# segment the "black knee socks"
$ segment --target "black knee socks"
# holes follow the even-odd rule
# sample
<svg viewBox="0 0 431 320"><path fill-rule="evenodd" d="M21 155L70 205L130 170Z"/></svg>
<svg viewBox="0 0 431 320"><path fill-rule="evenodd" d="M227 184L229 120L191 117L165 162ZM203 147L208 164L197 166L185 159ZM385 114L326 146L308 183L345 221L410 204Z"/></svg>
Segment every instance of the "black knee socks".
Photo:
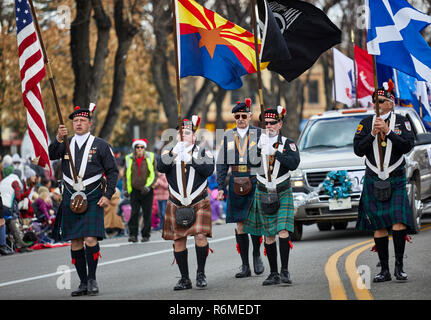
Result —
<svg viewBox="0 0 431 320"><path fill-rule="evenodd" d="M281 269L283 269L287 270L288 268L289 257L290 249L290 245L289 240L290 242L290 237L286 238L281 238L280 236L279 241L279 249L281 260Z"/></svg>
<svg viewBox="0 0 431 320"><path fill-rule="evenodd" d="M405 248L405 244L406 240L405 238L407 234L407 230L393 230L392 233L394 247L396 263L402 265L403 263L403 259Z"/></svg>
<svg viewBox="0 0 431 320"><path fill-rule="evenodd" d="M72 264L74 264L81 282L86 284L88 280L87 275L87 267L85 249L83 248L81 249L76 251L72 250L71 251Z"/></svg>
<svg viewBox="0 0 431 320"><path fill-rule="evenodd" d="M186 248L184 251L176 252L174 250L174 256L177 262L182 278L189 278L188 259L188 251Z"/></svg>
<svg viewBox="0 0 431 320"><path fill-rule="evenodd" d="M206 246L200 247L196 245L195 247L197 259L197 263L198 267L197 270L198 274L200 272L204 273L205 269L206 260L208 255L209 245L207 244Z"/></svg>
<svg viewBox="0 0 431 320"><path fill-rule="evenodd" d="M266 252L270 267L270 272L277 272L278 274L277 257L277 246L275 241L274 243L270 244L265 243L264 245L266 250Z"/></svg>
<svg viewBox="0 0 431 320"><path fill-rule="evenodd" d="M248 234L244 233L242 234L238 234L235 230L235 234L239 252L241 257L242 263L244 265L249 266L249 239Z"/></svg>
<svg viewBox="0 0 431 320"><path fill-rule="evenodd" d="M86 246L85 252L87 261L88 271L88 279L91 279L96 280L96 272L98 261L100 257L100 248L98 242L94 247Z"/></svg>
<svg viewBox="0 0 431 320"><path fill-rule="evenodd" d="M251 237L253 248L253 256L258 257L256 256L260 256L260 250L262 238L262 236L250 235Z"/></svg>
<svg viewBox="0 0 431 320"><path fill-rule="evenodd" d="M387 235L386 237L378 238L374 238L374 242L375 242L378 255L381 265L382 272L384 270L389 270L389 266L388 261L389 263L389 256L388 247L389 239Z"/></svg>

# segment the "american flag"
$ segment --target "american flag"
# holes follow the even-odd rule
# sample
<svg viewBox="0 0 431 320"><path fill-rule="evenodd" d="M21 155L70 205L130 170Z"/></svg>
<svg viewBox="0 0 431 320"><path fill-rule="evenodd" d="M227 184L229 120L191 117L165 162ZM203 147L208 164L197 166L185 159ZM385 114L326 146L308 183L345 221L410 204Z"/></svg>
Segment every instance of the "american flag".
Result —
<svg viewBox="0 0 431 320"><path fill-rule="evenodd" d="M34 154L35 158L31 159L40 166L45 168L51 170L48 152L48 143L44 110L41 93L40 83L46 74L42 52L33 21L30 7L27 0L15 0L15 5L17 32L18 49L23 101L27 111L27 124L29 133L34 149Z"/></svg>

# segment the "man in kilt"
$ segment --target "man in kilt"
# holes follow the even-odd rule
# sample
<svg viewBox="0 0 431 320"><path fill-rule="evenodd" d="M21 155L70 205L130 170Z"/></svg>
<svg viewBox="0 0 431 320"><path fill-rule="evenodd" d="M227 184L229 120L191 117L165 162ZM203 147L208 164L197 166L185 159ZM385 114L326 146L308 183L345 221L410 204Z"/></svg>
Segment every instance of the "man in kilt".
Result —
<svg viewBox="0 0 431 320"><path fill-rule="evenodd" d="M64 186L63 201L60 206L61 218L60 226L62 239L66 241L71 240L71 258L80 279L80 284L78 290L72 292L72 296L91 295L98 295L99 289L96 280L96 270L100 252L98 241L105 238L104 219L104 207L108 206L111 198L115 191L118 177L118 170L114 156L110 146L106 141L90 134L92 110L76 107L69 117L72 121L74 136L69 139L70 151L78 177L78 185L74 180L68 155L63 138L67 137L68 131L65 125L59 126L56 138L49 146L49 155L51 160L61 159ZM76 194L78 190L86 194L87 200L87 210L77 215L70 207L72 194ZM106 190L102 190L102 175L106 175Z"/></svg>
<svg viewBox="0 0 431 320"><path fill-rule="evenodd" d="M394 101L394 96L391 88L386 82L383 88L379 88L374 95L374 101L379 98L380 117L370 116L363 119L358 126L354 139L354 151L357 156L366 157L365 163L366 167L363 190L360 202L356 228L360 230L373 230L375 243L381 266L381 271L374 278L373 282L391 281L391 275L389 271L388 234L388 229L392 229L393 242L395 253L395 269L394 274L397 280L407 280L407 275L403 270L403 258L407 231L407 227L413 227L412 213L406 189L406 179L404 154L408 153L414 146L414 137L409 120L393 111ZM380 170L379 143L381 147L383 159L383 171Z"/></svg>
<svg viewBox="0 0 431 320"><path fill-rule="evenodd" d="M179 141L174 147L166 147L161 154L161 161L156 162L158 171L165 174L169 185L169 198L166 209L162 235L164 240L174 240L174 256L176 260L182 277L175 286L174 290L192 289L192 283L189 277L187 241L187 237L192 235L195 239L195 247L197 262L196 287L201 289L207 286L205 271L205 266L209 248L207 237L212 237L212 226L211 205L207 190L207 180L214 170L214 159L211 152L194 144L196 140L195 133L200 123L200 117L192 115L192 120L184 119L182 125L183 141ZM194 217L188 225L176 220L179 211L185 209L194 211ZM185 166L185 175L183 180L182 162Z"/></svg>
<svg viewBox="0 0 431 320"><path fill-rule="evenodd" d="M235 277L240 278L251 277L251 272L249 262L249 235L243 231L244 222L253 201L256 185L256 170L253 170L253 164L259 164L257 157L257 143L262 130L249 124L252 118L251 109L251 99L247 98L244 103L238 101L232 110L236 123L236 127L227 131L224 135L221 149L217 159L216 168L218 188L218 201L224 200L224 192L226 185L226 178L229 168L231 169L231 175L229 179L227 202L226 223L236 223L235 235L237 244L237 249L240 254L242 262L240 272L236 273ZM261 235L251 235L253 250L253 264L255 273L260 274L264 272L264 266L260 254Z"/></svg>
<svg viewBox="0 0 431 320"><path fill-rule="evenodd" d="M290 274L288 270L288 265L291 243L289 235L294 229L294 209L292 191L290 181L290 171L295 170L300 162L299 152L294 141L285 137L280 134L286 109L279 106L275 108L268 108L260 117L261 121L265 121L266 133L262 133L258 145L258 154L261 158L264 173L258 172L257 177L257 187L253 202L244 225L244 232L256 235L264 235L266 240L264 244L270 267L270 274L262 285L272 285L281 283L291 284ZM278 274L276 237L277 233L279 237L279 249L281 261L281 272ZM264 201L269 196L278 200L271 203ZM277 202L280 205L274 206Z"/></svg>

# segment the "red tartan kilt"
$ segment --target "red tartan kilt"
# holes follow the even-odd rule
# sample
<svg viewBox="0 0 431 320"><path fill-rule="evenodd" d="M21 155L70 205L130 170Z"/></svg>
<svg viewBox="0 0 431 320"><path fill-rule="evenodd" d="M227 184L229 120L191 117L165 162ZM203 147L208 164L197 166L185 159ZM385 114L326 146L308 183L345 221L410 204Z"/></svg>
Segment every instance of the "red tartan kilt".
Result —
<svg viewBox="0 0 431 320"><path fill-rule="evenodd" d="M196 219L194 224L189 228L179 227L176 223L175 215L177 206L169 200L168 200L166 209L165 213L165 217L162 236L164 240L176 240L193 235L202 234L208 237L212 237L212 226L211 205L209 197L204 198L206 199L200 201L193 206L196 215Z"/></svg>

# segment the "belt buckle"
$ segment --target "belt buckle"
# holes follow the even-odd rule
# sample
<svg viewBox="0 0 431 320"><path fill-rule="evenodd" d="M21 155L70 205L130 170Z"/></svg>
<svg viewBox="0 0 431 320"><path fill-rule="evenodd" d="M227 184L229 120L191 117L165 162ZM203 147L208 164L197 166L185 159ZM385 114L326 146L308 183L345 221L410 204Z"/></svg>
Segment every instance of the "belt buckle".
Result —
<svg viewBox="0 0 431 320"><path fill-rule="evenodd" d="M246 173L248 168L247 167L246 165L239 165L238 168L238 172L242 173Z"/></svg>

